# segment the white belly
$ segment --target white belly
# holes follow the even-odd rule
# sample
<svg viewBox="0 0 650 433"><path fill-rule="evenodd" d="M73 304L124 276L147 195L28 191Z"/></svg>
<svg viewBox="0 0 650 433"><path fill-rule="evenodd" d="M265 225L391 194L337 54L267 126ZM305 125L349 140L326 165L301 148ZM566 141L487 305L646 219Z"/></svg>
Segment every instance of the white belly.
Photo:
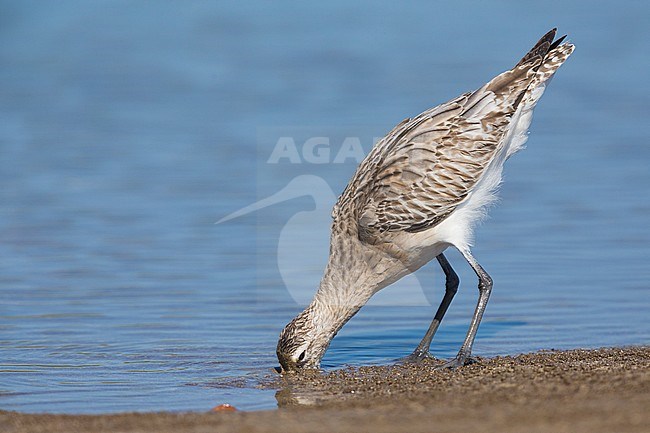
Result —
<svg viewBox="0 0 650 433"><path fill-rule="evenodd" d="M485 218L489 206L497 200L498 189L502 180L503 167L506 160L512 155L523 148L528 136L527 132L531 122L534 105L529 105L520 108L513 117L511 126L499 150L482 175L480 179L467 197L452 213L449 217L434 227L419 233L404 235L402 247L408 251L412 259L412 267L418 268L426 263L452 245L462 251L469 251L473 241L473 233L475 226Z"/></svg>

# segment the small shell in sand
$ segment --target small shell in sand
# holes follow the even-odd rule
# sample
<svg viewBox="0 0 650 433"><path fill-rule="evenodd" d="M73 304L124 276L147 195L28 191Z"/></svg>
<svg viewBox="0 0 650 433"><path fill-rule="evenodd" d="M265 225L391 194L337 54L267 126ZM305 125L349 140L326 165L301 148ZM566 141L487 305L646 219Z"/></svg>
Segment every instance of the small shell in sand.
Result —
<svg viewBox="0 0 650 433"><path fill-rule="evenodd" d="M233 412L238 410L233 406L229 404L225 403L214 407L210 410L213 412Z"/></svg>

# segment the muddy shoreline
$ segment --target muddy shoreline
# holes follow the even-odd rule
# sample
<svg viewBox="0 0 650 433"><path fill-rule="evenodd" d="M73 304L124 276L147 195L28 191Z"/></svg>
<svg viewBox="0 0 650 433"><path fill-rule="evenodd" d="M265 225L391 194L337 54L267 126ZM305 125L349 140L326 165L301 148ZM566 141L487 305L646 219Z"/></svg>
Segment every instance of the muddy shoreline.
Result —
<svg viewBox="0 0 650 433"><path fill-rule="evenodd" d="M475 431L488 432L650 432L650 346L588 350L554 351L485 359L456 371L442 371L435 369L438 362L434 360L415 365L380 366L342 369L324 374L312 374L274 378L262 386L276 388L280 410L257 412L177 413L130 413L110 415L39 415L0 411L0 425L3 432L246 432L394 432L398 431L419 432Z"/></svg>

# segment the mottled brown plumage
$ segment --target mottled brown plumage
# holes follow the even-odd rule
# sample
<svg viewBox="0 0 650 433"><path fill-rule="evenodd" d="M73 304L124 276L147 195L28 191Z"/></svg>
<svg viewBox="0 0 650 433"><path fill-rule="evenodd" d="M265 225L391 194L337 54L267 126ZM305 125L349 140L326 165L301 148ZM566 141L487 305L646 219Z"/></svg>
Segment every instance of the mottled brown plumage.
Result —
<svg viewBox="0 0 650 433"><path fill-rule="evenodd" d="M285 371L301 367L316 367L336 332L379 290L437 257L448 279L446 295L427 334L417 350L426 355L433 335L455 292L453 270L442 253L448 246L454 246L462 253L479 278L480 298L466 340L451 367L462 365L467 359L492 286L491 279L470 253L473 228L493 200L500 181L503 162L524 145L535 105L543 93L546 83L573 51L573 45L553 40L556 32L554 28L541 38L514 68L499 75L474 92L469 92L414 117L403 121L378 142L360 165L334 207L329 261L319 288L311 305L283 330L278 345L278 357Z"/></svg>

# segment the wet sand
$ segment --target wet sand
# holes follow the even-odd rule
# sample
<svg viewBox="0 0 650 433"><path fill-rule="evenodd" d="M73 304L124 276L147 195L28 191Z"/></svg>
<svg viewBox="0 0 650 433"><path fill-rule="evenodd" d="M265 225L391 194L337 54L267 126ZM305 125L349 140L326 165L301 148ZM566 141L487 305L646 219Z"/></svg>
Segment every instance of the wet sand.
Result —
<svg viewBox="0 0 650 433"><path fill-rule="evenodd" d="M650 347L610 349L558 351L485 359L456 371L435 370L438 361L427 361L416 365L351 368L321 374L291 375L271 379L263 385L278 388L279 410L258 412L176 413L150 413L86 416L64 415L31 415L0 411L0 431L8 433L31 432L371 432L450 432L469 431L492 432L650 432Z"/></svg>

